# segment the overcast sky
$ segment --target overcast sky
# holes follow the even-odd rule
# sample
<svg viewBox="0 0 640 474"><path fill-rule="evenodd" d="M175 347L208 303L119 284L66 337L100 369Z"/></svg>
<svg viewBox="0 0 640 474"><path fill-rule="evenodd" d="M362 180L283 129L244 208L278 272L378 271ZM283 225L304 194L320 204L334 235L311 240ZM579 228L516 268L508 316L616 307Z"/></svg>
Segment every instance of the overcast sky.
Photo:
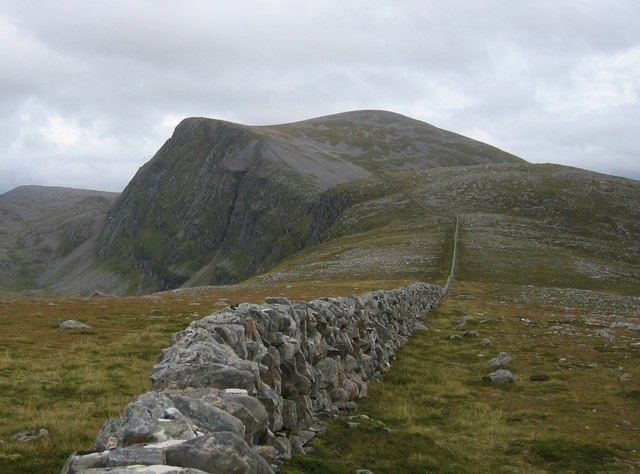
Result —
<svg viewBox="0 0 640 474"><path fill-rule="evenodd" d="M25 183L121 191L139 167L151 158L184 116L203 116L250 124L282 123L356 109L386 109L490 143L532 162L553 162L640 179L640 0L468 0L444 1L304 0L224 1L202 0L57 0L0 1L0 193Z"/></svg>

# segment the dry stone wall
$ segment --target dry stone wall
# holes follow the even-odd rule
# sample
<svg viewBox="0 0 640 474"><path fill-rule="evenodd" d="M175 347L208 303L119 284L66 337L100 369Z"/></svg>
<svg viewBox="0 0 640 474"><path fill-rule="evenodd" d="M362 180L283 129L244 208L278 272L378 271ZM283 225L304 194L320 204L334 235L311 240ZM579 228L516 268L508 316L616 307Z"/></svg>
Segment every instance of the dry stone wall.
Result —
<svg viewBox="0 0 640 474"><path fill-rule="evenodd" d="M266 299L264 304L243 304L230 307L192 323L183 331L172 335L172 345L161 354L152 374L152 389L127 406L121 418L107 421L98 435L94 452L76 453L69 458L62 473L213 473L271 473L323 429L320 420L352 406L356 400L367 395L367 381L388 368L395 350L406 343L413 330L444 297L444 290L436 285L417 283L408 287L343 298L322 298L306 303L279 297Z"/></svg>

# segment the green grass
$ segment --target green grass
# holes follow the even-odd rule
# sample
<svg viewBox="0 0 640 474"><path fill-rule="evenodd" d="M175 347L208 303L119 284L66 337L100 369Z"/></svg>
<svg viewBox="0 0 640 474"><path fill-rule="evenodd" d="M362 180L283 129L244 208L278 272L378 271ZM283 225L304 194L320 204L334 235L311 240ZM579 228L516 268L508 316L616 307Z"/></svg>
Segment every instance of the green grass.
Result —
<svg viewBox="0 0 640 474"><path fill-rule="evenodd" d="M617 350L615 361L595 349L593 335L578 336L547 333L553 323L551 316L569 312L567 308L504 302L500 286L462 285L465 294L474 294L472 299L451 298L430 316L429 332L420 332L398 353L391 370L369 384L369 397L359 402L357 411L343 420L331 422L327 435L314 442L315 452L296 456L285 468L286 473L321 472L343 473L365 468L377 473L408 472L455 472L466 473L521 472L625 472L640 463L640 454L636 450L639 435L636 425L637 400L631 387L621 397L616 364L625 364L625 370L636 372L640 367L637 361L629 362L626 350ZM508 351L515 359L508 368L517 376L516 384L493 386L481 382L481 377L489 372L485 362L501 351ZM375 426L347 427L346 422L357 422L360 414L377 421ZM470 329L479 330L481 337L452 340L448 337ZM549 374L550 381L530 381L529 377L536 373ZM481 346L480 339L485 337L494 341L490 348ZM463 316L467 321L464 328L457 328L457 322ZM584 320L572 319L574 326L585 327ZM536 322L530 325L522 324L523 315ZM570 355L564 366L558 362Z"/></svg>

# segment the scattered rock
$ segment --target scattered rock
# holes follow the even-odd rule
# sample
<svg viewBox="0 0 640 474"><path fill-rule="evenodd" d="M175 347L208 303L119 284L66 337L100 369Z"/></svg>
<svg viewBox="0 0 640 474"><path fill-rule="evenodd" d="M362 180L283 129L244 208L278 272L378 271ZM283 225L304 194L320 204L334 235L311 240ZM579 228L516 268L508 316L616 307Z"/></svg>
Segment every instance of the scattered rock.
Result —
<svg viewBox="0 0 640 474"><path fill-rule="evenodd" d="M462 336L458 334L456 334L449 336L449 339L454 340L462 340L463 338Z"/></svg>
<svg viewBox="0 0 640 474"><path fill-rule="evenodd" d="M464 337L479 337L479 335L478 331L472 330L468 331L467 330L464 334Z"/></svg>
<svg viewBox="0 0 640 474"><path fill-rule="evenodd" d="M417 322L414 326L414 331L427 331L429 330L427 326L421 322Z"/></svg>
<svg viewBox="0 0 640 474"><path fill-rule="evenodd" d="M76 320L68 320L61 322L58 326L58 328L63 329L92 329L92 327L86 324Z"/></svg>
<svg viewBox="0 0 640 474"><path fill-rule="evenodd" d="M93 292L91 296L95 298L106 297L110 296L109 295L101 291L97 290Z"/></svg>
<svg viewBox="0 0 640 474"><path fill-rule="evenodd" d="M368 469L357 469L355 472L355 474L374 474L374 472Z"/></svg>
<svg viewBox="0 0 640 474"><path fill-rule="evenodd" d="M599 329L601 330L596 331L595 335L599 337L603 337L609 339L609 340L613 340L614 338L614 336L608 331L604 329Z"/></svg>
<svg viewBox="0 0 640 474"><path fill-rule="evenodd" d="M50 436L48 430L42 428L36 430L26 431L15 434L10 437L11 440L22 442L29 442L38 439L49 439Z"/></svg>
<svg viewBox="0 0 640 474"><path fill-rule="evenodd" d="M609 327L613 328L616 327L620 327L631 330L640 330L640 324L635 324L628 322L621 321L617 321L610 324Z"/></svg>
<svg viewBox="0 0 640 474"><path fill-rule="evenodd" d="M619 380L623 382L627 382L632 380L632 378L631 374L627 373L625 373L619 377Z"/></svg>
<svg viewBox="0 0 640 474"><path fill-rule="evenodd" d="M512 362L512 358L509 354L505 352L501 352L498 356L489 360L487 364L492 369L496 369L499 367L510 364Z"/></svg>
<svg viewBox="0 0 640 474"><path fill-rule="evenodd" d="M487 376L483 377L483 380L496 384L512 383L515 382L515 377L509 370L501 369L492 373Z"/></svg>
<svg viewBox="0 0 640 474"><path fill-rule="evenodd" d="M481 341L481 346L488 347L492 346L492 341L490 339L486 339L486 338Z"/></svg>

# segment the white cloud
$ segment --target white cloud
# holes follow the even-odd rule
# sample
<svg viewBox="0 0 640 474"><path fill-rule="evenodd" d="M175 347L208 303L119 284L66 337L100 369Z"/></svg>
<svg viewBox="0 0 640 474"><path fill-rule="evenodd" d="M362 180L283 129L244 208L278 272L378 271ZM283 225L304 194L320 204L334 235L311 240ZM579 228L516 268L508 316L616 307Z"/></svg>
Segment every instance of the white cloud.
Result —
<svg viewBox="0 0 640 474"><path fill-rule="evenodd" d="M552 112L570 112L581 114L596 112L600 110L626 105L638 104L640 91L640 45L628 50L609 55L600 54L586 57L580 61L574 69L570 71L570 79L568 83L541 90L538 98L542 103L545 110Z"/></svg>

